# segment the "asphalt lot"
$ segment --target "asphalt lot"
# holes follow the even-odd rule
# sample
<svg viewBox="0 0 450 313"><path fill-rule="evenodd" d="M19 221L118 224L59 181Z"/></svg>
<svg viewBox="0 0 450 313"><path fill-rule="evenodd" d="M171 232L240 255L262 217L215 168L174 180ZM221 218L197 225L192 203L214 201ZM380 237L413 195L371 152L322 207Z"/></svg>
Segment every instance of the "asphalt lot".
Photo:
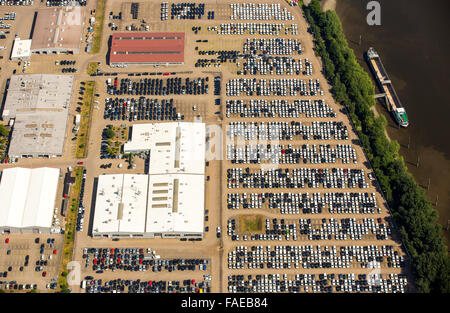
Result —
<svg viewBox="0 0 450 313"><path fill-rule="evenodd" d="M37 290L40 292L48 292L46 285L52 282L52 279L57 278L59 273L60 263L62 256L63 236L59 234L38 234L12 234L8 235L1 235L0 254L0 272L9 272L7 277L1 277L0 281L15 281L19 284L37 284ZM48 264L39 271L35 271L36 265L36 261L46 260ZM53 249L47 242L48 238L55 239ZM25 258L28 254L29 257L28 266L24 266ZM41 244L44 244L43 254L40 253ZM36 238L41 239L38 244L34 243ZM13 267L11 271L7 271L9 267ZM46 272L46 277L42 276L43 272ZM10 243L5 243L8 237ZM5 283L0 288L5 288ZM20 267L23 267L23 271L20 271ZM10 250L10 254L7 254L8 250ZM52 253L56 249L56 254Z"/></svg>

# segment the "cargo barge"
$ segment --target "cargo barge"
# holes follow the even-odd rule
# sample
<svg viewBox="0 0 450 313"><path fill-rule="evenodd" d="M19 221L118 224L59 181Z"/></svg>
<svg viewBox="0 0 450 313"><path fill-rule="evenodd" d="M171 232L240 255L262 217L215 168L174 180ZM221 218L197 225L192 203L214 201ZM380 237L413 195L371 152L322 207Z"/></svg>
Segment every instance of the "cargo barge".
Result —
<svg viewBox="0 0 450 313"><path fill-rule="evenodd" d="M366 54L367 61L375 77L384 96L386 100L388 110L389 110L398 124L403 127L407 127L409 123L408 117L405 108L403 107L390 79L389 78L381 60L379 56L375 50L371 46Z"/></svg>

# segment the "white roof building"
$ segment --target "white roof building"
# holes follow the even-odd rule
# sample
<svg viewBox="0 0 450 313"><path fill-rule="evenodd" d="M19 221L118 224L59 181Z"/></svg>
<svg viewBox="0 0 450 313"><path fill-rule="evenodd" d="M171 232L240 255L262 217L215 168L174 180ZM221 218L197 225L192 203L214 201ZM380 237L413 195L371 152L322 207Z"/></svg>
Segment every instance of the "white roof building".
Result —
<svg viewBox="0 0 450 313"><path fill-rule="evenodd" d="M20 168L8 168L3 171L0 183L0 197L1 201L0 208L0 230L4 232L19 233L17 232L28 233L35 232L44 233L49 232L52 224L52 217L54 209L60 171L59 169L51 168L38 168L34 169Z"/></svg>
<svg viewBox="0 0 450 313"><path fill-rule="evenodd" d="M31 74L24 75L13 75L8 88L5 102L2 113L2 120L9 121L14 118L14 124L11 143L9 148L8 155L10 158L33 157L61 157L64 152L64 144L66 133L67 124L74 77L73 75Z"/></svg>
<svg viewBox="0 0 450 313"><path fill-rule="evenodd" d="M176 174L169 174L167 175L149 175L149 183L148 210L146 225L146 231L154 233L173 233L177 234L190 233L203 233L204 205L204 185L205 183L203 175Z"/></svg>
<svg viewBox="0 0 450 313"><path fill-rule="evenodd" d="M147 196L148 176L140 174L114 174L112 175L103 175L99 176L97 192L96 203L93 232L102 233L145 233L145 227L146 206Z"/></svg>
<svg viewBox="0 0 450 313"><path fill-rule="evenodd" d="M203 237L204 218L205 176L205 123L154 123L133 125L132 140L125 145L125 152L135 152L150 151L149 175L124 174L118 175L100 175L98 182L92 237L141 237L152 238L156 236L165 238L174 237L194 237L199 238Z"/></svg>
<svg viewBox="0 0 450 313"><path fill-rule="evenodd" d="M30 39L22 40L19 38L15 38L11 54L11 60L29 60L31 56L31 46L32 40Z"/></svg>
<svg viewBox="0 0 450 313"><path fill-rule="evenodd" d="M168 123L155 123L137 124L133 125L131 140L124 145L124 153L137 153L145 151L150 151L150 165L149 174L177 173L205 174L205 123L176 122L170 122Z"/></svg>

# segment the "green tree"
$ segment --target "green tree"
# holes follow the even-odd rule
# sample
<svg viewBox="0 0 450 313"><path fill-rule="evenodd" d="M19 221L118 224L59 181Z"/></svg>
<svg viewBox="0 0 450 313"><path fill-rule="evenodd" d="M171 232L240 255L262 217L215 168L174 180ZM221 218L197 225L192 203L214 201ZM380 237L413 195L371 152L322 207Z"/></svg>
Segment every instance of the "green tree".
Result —
<svg viewBox="0 0 450 313"><path fill-rule="evenodd" d="M108 128L105 133L105 136L109 139L113 138L115 135L115 133L113 129L109 128Z"/></svg>
<svg viewBox="0 0 450 313"><path fill-rule="evenodd" d="M7 135L8 137L9 131L3 124L0 124L0 136L6 137Z"/></svg>

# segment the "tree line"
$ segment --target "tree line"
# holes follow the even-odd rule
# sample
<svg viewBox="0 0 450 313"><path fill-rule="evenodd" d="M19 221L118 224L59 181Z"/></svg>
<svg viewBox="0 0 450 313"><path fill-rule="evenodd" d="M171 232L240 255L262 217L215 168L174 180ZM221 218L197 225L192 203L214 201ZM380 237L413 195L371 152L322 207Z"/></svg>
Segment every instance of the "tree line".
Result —
<svg viewBox="0 0 450 313"><path fill-rule="evenodd" d="M359 65L353 51L349 46L345 38L340 20L335 11L322 12L319 0L312 0L309 6L303 5L303 11L310 26L309 30L313 35L316 55L322 58L324 75L332 86L332 93L337 102L344 105L360 139L362 145L371 164L391 210L392 215L407 250L411 258L411 264L415 278L415 285L418 292L439 292L446 293L450 292L450 260L442 233L442 227L437 221L437 213L433 208L423 189L416 183L413 177L408 171L403 159L399 154L399 144L395 141L391 141L386 137L385 130L388 121L381 114L377 118L371 108L375 104L375 87L366 71Z"/></svg>

